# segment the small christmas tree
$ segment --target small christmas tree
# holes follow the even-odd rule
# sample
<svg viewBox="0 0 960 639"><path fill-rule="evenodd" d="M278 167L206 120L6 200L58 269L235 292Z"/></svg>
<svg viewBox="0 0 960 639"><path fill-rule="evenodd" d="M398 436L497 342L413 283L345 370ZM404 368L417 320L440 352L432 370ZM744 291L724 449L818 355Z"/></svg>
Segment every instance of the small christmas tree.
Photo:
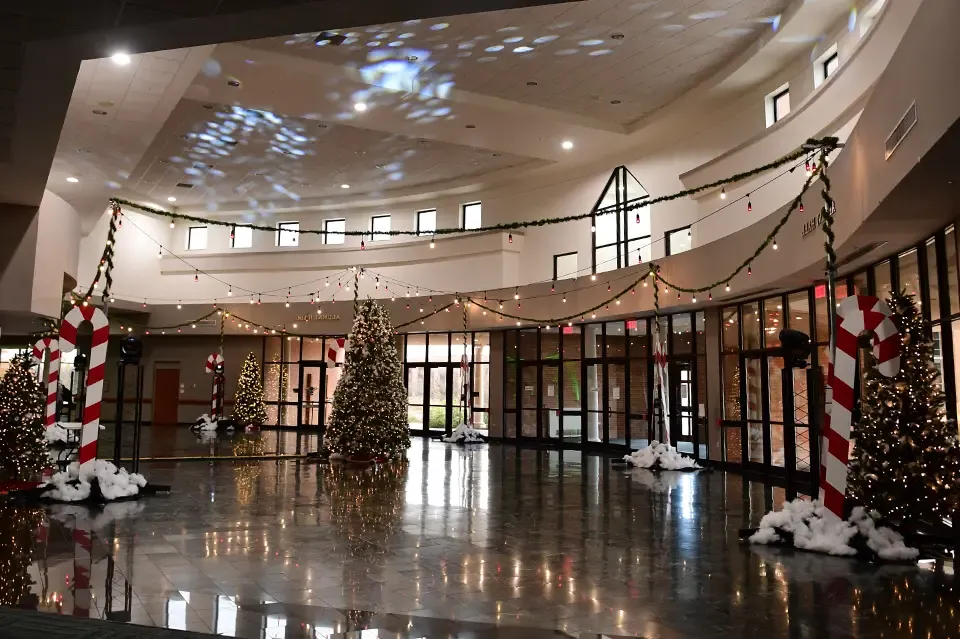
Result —
<svg viewBox="0 0 960 639"><path fill-rule="evenodd" d="M0 383L0 481L30 481L37 477L50 462L44 437L43 417L45 401L43 389L31 371L31 359L25 354L14 356L9 368Z"/></svg>
<svg viewBox="0 0 960 639"><path fill-rule="evenodd" d="M253 351L246 358L242 367L235 396L233 419L235 423L241 426L253 425L258 426L262 425L266 419L266 412L260 368Z"/></svg>
<svg viewBox="0 0 960 639"><path fill-rule="evenodd" d="M393 328L386 310L374 301L360 302L353 325L342 378L335 389L331 418L325 437L325 446L332 452L347 456L400 458L410 445L407 421L406 393L402 378L402 367L396 349Z"/></svg>
<svg viewBox="0 0 960 639"><path fill-rule="evenodd" d="M957 426L945 416L945 397L933 358L933 346L925 331L924 322L912 295L892 294L888 302L901 335L900 356L900 371L894 378L887 378L878 371L871 351L863 384L860 421L854 425L855 446L849 465L848 492L855 501L887 518L899 521L905 528L914 529L921 519L937 523L944 517L950 517L955 506L952 499L960 486L960 451L956 443Z"/></svg>

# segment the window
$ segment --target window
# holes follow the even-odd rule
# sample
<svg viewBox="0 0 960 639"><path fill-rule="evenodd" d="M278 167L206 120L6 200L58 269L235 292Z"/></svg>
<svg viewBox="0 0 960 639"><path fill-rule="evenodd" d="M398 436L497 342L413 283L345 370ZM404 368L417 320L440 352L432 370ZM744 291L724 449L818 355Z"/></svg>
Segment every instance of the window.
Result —
<svg viewBox="0 0 960 639"><path fill-rule="evenodd" d="M838 53L835 52L827 58L822 64L823 75L824 79L828 78L839 66L839 58Z"/></svg>
<svg viewBox="0 0 960 639"><path fill-rule="evenodd" d="M482 226L481 219L481 202L475 202L462 205L463 229L467 230L480 228Z"/></svg>
<svg viewBox="0 0 960 639"><path fill-rule="evenodd" d="M417 212L416 223L416 231L419 236L432 235L436 229L436 209L430 209Z"/></svg>
<svg viewBox="0 0 960 639"><path fill-rule="evenodd" d="M665 232L665 255L673 255L687 251L692 248L692 235L690 226L686 226L681 228Z"/></svg>
<svg viewBox="0 0 960 639"><path fill-rule="evenodd" d="M206 249L207 245L207 235L208 229L204 226L199 226L195 227L189 227L187 241L187 250L199 250Z"/></svg>
<svg viewBox="0 0 960 639"><path fill-rule="evenodd" d="M345 240L345 219L334 219L332 220L326 220L324 226L325 244L343 244Z"/></svg>
<svg viewBox="0 0 960 639"><path fill-rule="evenodd" d="M556 280L572 278L576 278L578 269L578 256L577 252L571 252L569 253L554 255L554 264L553 279Z"/></svg>
<svg viewBox="0 0 960 639"><path fill-rule="evenodd" d="M604 272L636 264L650 259L650 208L642 202L649 195L639 182L624 165L613 170L602 194L595 204L591 218L593 241L593 267L595 272Z"/></svg>
<svg viewBox="0 0 960 639"><path fill-rule="evenodd" d="M371 221L372 241L384 241L390 239L389 231L391 230L391 215L380 215L371 217Z"/></svg>
<svg viewBox="0 0 960 639"><path fill-rule="evenodd" d="M252 245L252 238L253 230L251 226L245 225L239 225L232 228L232 233L231 248L250 248Z"/></svg>
<svg viewBox="0 0 960 639"><path fill-rule="evenodd" d="M773 122L775 123L790 113L790 99L789 88L787 88L774 95L772 99L773 113Z"/></svg>
<svg viewBox="0 0 960 639"><path fill-rule="evenodd" d="M298 246L299 234L299 222L282 222L278 224L277 242L277 246L284 247L293 247Z"/></svg>

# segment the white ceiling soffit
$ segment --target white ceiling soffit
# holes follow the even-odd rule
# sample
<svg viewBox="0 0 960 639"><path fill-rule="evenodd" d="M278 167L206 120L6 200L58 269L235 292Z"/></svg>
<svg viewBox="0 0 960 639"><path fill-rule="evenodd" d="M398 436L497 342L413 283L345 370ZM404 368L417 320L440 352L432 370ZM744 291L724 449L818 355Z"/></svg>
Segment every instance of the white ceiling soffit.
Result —
<svg viewBox="0 0 960 639"><path fill-rule="evenodd" d="M107 199L123 185L215 47L206 46L189 49L170 50L130 56L129 64L119 65L110 59L87 60L81 64L46 187L77 208L85 227L94 222L103 212ZM68 182L67 177L76 178L77 182Z"/></svg>
<svg viewBox="0 0 960 639"><path fill-rule="evenodd" d="M785 8L790 0L592 0L585 2L543 6L438 19L388 24L341 31L347 40L340 46L314 44L316 32L247 42L250 47L294 55L329 64L352 67L368 75L416 75L422 84L444 87L545 108L625 126L671 102L753 43Z"/></svg>

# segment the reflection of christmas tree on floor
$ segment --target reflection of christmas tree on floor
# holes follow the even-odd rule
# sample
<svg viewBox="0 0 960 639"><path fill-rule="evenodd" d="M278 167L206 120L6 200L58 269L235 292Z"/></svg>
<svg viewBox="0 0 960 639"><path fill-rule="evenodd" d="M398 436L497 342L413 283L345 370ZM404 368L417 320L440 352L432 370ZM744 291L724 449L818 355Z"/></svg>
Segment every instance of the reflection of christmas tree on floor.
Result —
<svg viewBox="0 0 960 639"><path fill-rule="evenodd" d="M266 412L260 368L255 356L251 351L247 357L242 367L235 396L234 412L233 416L234 422L241 426L253 425L258 426L262 425L266 419Z"/></svg>
<svg viewBox="0 0 960 639"><path fill-rule="evenodd" d="M933 343L927 338L923 319L912 295L894 294L888 301L901 336L900 353L900 372L893 378L884 377L877 369L871 351L863 382L860 420L854 427L855 449L849 465L848 492L857 502L887 518L900 521L909 529L923 520L938 524L943 517L949 518L956 507L955 496L960 485L960 451L956 442L957 426L945 414L945 397L933 358Z"/></svg>
<svg viewBox="0 0 960 639"><path fill-rule="evenodd" d="M7 506L0 506L0 570L0 605L5 606L35 607L37 602L30 602L28 598L33 582L28 570L32 562L33 540L46 514L40 509L14 508Z"/></svg>
<svg viewBox="0 0 960 639"><path fill-rule="evenodd" d="M0 383L0 481L33 481L49 463L49 459L43 431L44 392L40 384L31 372L31 361L25 353L14 357Z"/></svg>
<svg viewBox="0 0 960 639"><path fill-rule="evenodd" d="M334 533L348 544L352 556L371 557L385 553L387 544L402 517L407 466L407 460L398 460L392 463L378 465L360 470L355 470L336 463L326 466L322 472L322 486L329 500Z"/></svg>
<svg viewBox="0 0 960 639"><path fill-rule="evenodd" d="M386 310L376 302L369 300L359 304L352 329L342 377L334 393L332 414L325 438L325 446L333 453L356 458L401 458L410 445L405 388L402 379L402 369L394 338L394 330Z"/></svg>

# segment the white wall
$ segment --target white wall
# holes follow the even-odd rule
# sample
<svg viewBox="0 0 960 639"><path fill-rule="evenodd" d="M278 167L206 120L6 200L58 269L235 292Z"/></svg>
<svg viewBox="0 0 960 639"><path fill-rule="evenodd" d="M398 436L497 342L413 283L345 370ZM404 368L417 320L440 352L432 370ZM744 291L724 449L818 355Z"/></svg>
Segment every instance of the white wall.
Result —
<svg viewBox="0 0 960 639"><path fill-rule="evenodd" d="M38 229L33 282L31 310L36 313L58 318L63 297L64 275L75 279L77 275L81 228L79 215L71 205L49 190L45 189L38 212Z"/></svg>
<svg viewBox="0 0 960 639"><path fill-rule="evenodd" d="M303 228L321 229L325 219L346 217L349 230L368 230L371 216L389 212L394 229L413 229L417 209L436 208L439 227L454 227L460 224L460 206L466 202L482 200L484 224L583 213L595 204L614 165L624 163L652 195L670 193L754 167L789 152L810 136L849 134L873 82L881 73L906 25L881 20L861 39L859 28L849 32L845 23L806 54L755 88L732 97L705 94L696 107L672 109L636 136L639 145L596 164L563 173L526 175L512 183L472 192L386 204L354 203L349 210L330 206L290 212L238 215L222 219L270 224L297 219ZM350 238L340 247L322 246L320 236L301 236L300 247L277 249L272 233L255 233L252 249L229 249L229 228L211 228L206 251L186 251L187 224L181 223L172 231L161 221L131 215L150 235L196 267L255 291L323 277L353 264L364 265L398 279L439 290L478 291L550 280L554 255L577 250L579 267L586 272L592 264L592 239L589 221L530 229L514 235L514 244L507 243L505 234L439 238L432 251L422 238L397 237L383 243L366 242L367 250L359 251L360 238ZM770 172L728 190L730 203L750 191L754 211L748 215L745 203L737 203L701 222L694 223L722 207L716 193L652 206L652 256L662 257L664 232L693 223L693 246L704 246L764 219L794 197L805 176L800 170L761 189L758 185L775 175ZM156 259L157 247L138 231L124 229L119 238L115 293L131 299L142 296L155 301L223 297L225 285L202 277L198 285L193 284L193 270L173 258ZM793 112L768 130L765 123L763 99L769 90L790 81ZM813 63L820 51L836 43L840 50L841 68L817 89L813 88ZM92 276L106 231L103 220L84 242L81 282Z"/></svg>

